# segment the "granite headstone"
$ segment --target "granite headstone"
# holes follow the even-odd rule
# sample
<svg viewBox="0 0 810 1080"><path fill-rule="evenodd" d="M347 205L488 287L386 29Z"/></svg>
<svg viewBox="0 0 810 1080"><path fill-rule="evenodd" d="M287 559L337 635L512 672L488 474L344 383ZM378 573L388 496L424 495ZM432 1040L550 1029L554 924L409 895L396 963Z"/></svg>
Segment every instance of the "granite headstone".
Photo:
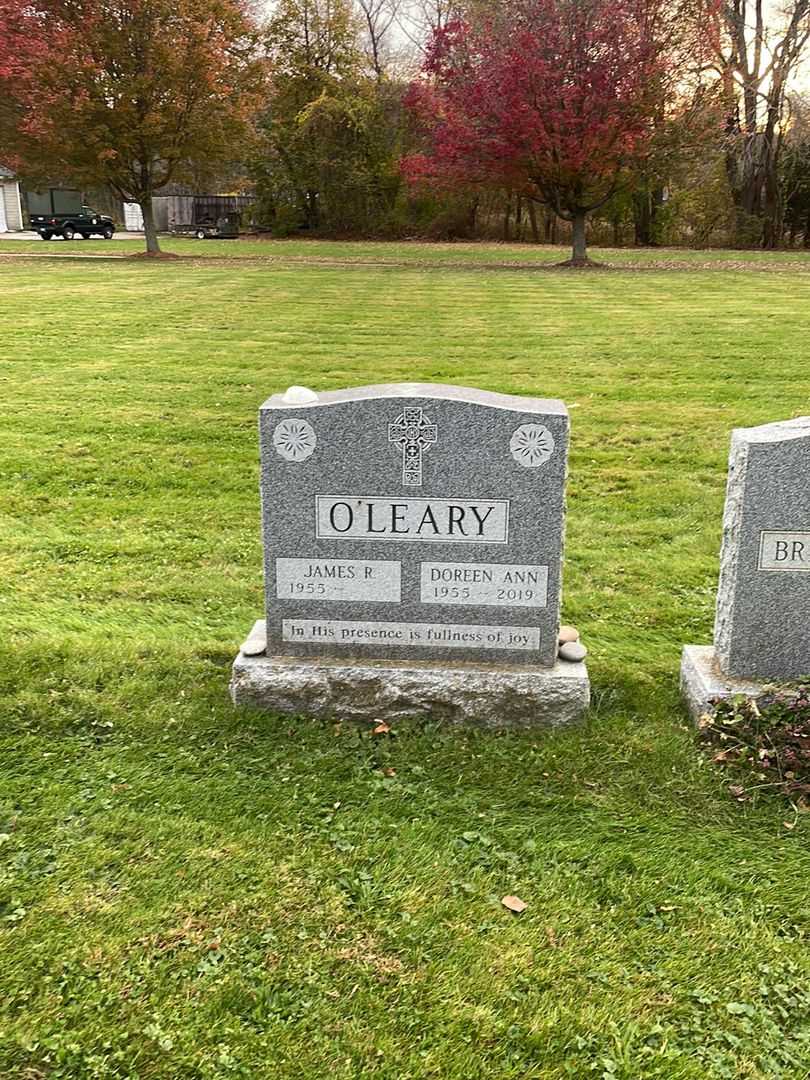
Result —
<svg viewBox="0 0 810 1080"><path fill-rule="evenodd" d="M684 656L684 687L688 699L704 701L710 693L719 698L735 692L753 693L760 681L785 682L810 674L810 416L732 431L713 649L687 645Z"/></svg>
<svg viewBox="0 0 810 1080"><path fill-rule="evenodd" d="M414 705L414 663L430 684L434 699L440 676L450 686L449 668L478 664L525 676L545 672L571 688L578 680L576 712L587 704L587 674L582 664L560 666L557 660L569 423L564 403L435 384L389 384L315 394L298 387L269 399L260 409L261 492L266 604L266 654L276 666L263 668L266 679L303 685L313 664L330 663L332 693L340 680L339 667L391 661L388 680L409 668L408 708ZM326 699L317 706L304 693L300 711L330 712ZM279 694L267 694L266 705L279 707ZM332 701L333 714L348 710ZM294 694L283 698L292 708Z"/></svg>

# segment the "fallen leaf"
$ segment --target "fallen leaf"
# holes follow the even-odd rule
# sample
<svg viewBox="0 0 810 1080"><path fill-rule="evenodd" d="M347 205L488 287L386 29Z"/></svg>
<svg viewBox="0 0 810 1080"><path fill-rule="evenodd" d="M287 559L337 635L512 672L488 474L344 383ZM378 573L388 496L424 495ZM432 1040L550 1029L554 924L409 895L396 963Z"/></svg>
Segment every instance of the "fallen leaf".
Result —
<svg viewBox="0 0 810 1080"><path fill-rule="evenodd" d="M396 776L396 769L389 767L383 769L383 774L387 777L392 777Z"/></svg>
<svg viewBox="0 0 810 1080"><path fill-rule="evenodd" d="M790 821L783 821L783 825L786 829L791 830L795 827L797 821L788 822Z"/></svg>
<svg viewBox="0 0 810 1080"><path fill-rule="evenodd" d="M507 895L502 898L501 902L503 906L514 913L519 914L526 910L527 904L517 896L511 895Z"/></svg>
<svg viewBox="0 0 810 1080"><path fill-rule="evenodd" d="M390 726L383 721L379 721L373 729L373 734L384 734L390 732Z"/></svg>

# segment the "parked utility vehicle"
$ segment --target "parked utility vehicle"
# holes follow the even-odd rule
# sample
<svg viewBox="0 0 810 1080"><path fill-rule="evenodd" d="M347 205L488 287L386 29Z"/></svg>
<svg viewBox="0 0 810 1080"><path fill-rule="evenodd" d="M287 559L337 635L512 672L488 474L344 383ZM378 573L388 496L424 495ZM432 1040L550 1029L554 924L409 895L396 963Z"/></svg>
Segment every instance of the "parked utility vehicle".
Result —
<svg viewBox="0 0 810 1080"><path fill-rule="evenodd" d="M79 237L86 239L96 234L107 240L111 240L115 232L115 225L112 219L87 206L82 206L79 213L42 215L31 215L31 226L44 240L49 240L56 236L60 236L67 240L72 240Z"/></svg>

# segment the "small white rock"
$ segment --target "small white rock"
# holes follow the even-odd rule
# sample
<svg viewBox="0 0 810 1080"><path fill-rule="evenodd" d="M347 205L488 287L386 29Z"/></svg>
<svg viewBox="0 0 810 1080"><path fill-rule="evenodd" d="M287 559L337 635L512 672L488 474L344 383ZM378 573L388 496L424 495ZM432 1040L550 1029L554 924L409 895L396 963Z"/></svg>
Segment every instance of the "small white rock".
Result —
<svg viewBox="0 0 810 1080"><path fill-rule="evenodd" d="M568 625L564 625L560 627L558 639L559 644L561 645L567 642L574 642L579 641L580 637L579 631L574 626Z"/></svg>
<svg viewBox="0 0 810 1080"><path fill-rule="evenodd" d="M562 659L571 662L580 662L587 656L587 649L578 641L567 641L560 646L558 655Z"/></svg>
<svg viewBox="0 0 810 1080"><path fill-rule="evenodd" d="M319 399L317 393L306 387L293 385L289 387L284 394L282 399L285 404L309 404Z"/></svg>
<svg viewBox="0 0 810 1080"><path fill-rule="evenodd" d="M240 650L243 655L248 656L254 656L266 654L267 645L266 632L258 632L254 631L250 635L243 643Z"/></svg>

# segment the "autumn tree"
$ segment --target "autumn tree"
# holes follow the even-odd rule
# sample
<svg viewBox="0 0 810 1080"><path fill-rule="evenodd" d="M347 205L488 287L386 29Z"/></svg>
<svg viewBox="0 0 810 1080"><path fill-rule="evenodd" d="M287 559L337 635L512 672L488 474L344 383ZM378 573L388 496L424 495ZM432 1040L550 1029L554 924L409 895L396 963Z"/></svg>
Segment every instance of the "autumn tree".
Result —
<svg viewBox="0 0 810 1080"><path fill-rule="evenodd" d="M29 6L19 0L0 0L0 145L4 149L3 157L6 164L13 164L10 159L19 128L26 115L25 98L28 92L28 79L35 62L46 64L49 60L49 41L43 33L44 27L34 15Z"/></svg>
<svg viewBox="0 0 810 1080"><path fill-rule="evenodd" d="M587 215L600 207L628 182L648 151L663 104L676 90L679 62L668 45L672 35L666 0L506 0L493 12L451 23L434 33L424 69L426 78L412 86L408 103L426 136L426 152L407 158L402 165L411 182L499 185L547 206L573 226L572 266L588 264L585 228Z"/></svg>
<svg viewBox="0 0 810 1080"><path fill-rule="evenodd" d="M810 0L786 0L785 4L767 5L761 0L725 0L708 14L717 22L715 61L725 92L727 120L726 170L737 213L736 229L738 244L757 242L766 248L775 248L782 239L782 206L779 182L780 160L789 117L786 110L792 80L810 48Z"/></svg>
<svg viewBox="0 0 810 1080"><path fill-rule="evenodd" d="M160 252L152 209L152 194L170 182L190 180L202 164L209 169L239 158L250 129L249 118L263 80L263 66L256 53L256 32L242 0L0 0L11 19L18 51L10 64L8 40L0 49L0 98L6 97L5 135L17 168L32 180L47 181L55 177L81 185L110 186L123 200L137 202L142 210L148 253Z"/></svg>

